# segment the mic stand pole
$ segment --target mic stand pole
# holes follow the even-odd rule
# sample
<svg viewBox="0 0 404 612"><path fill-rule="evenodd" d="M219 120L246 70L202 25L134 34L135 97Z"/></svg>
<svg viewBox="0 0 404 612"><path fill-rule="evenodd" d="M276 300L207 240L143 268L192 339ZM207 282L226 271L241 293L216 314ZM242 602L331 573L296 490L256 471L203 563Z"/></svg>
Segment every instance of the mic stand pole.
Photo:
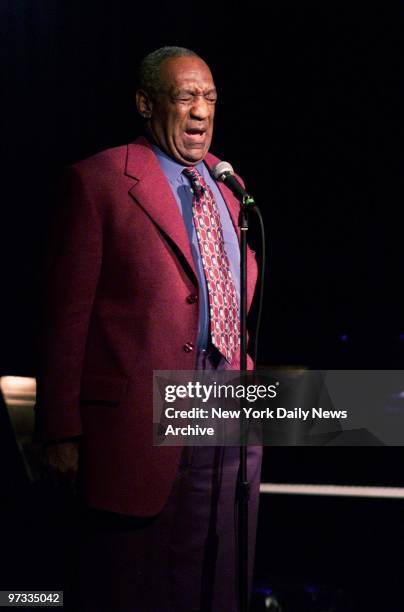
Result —
<svg viewBox="0 0 404 612"><path fill-rule="evenodd" d="M247 612L249 595L248 588L248 542L249 538L248 529L248 505L250 493L250 487L247 474L247 439L248 427L245 417L241 417L240 426L240 461L237 485L237 540L238 562L238 590L239 612ZM248 221L249 209L253 207L255 203L252 197L245 194L241 201L241 206L238 223L240 228L240 353L240 369L244 374L247 370L247 234L249 227Z"/></svg>

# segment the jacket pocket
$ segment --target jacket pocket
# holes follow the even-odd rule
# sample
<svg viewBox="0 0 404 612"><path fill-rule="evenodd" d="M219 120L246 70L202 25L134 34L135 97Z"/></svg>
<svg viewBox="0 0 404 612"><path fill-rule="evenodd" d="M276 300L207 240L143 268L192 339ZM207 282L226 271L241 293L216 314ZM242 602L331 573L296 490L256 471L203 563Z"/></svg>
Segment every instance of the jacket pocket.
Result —
<svg viewBox="0 0 404 612"><path fill-rule="evenodd" d="M87 376L82 379L81 386L80 399L81 403L99 403L118 404L124 396L127 386L128 380L124 377L94 376Z"/></svg>

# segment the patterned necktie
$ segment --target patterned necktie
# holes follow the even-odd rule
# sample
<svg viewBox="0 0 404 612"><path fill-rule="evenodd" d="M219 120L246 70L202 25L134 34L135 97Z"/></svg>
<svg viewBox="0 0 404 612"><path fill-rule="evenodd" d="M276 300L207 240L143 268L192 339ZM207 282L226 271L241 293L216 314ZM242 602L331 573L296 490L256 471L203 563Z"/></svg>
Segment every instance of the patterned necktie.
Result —
<svg viewBox="0 0 404 612"><path fill-rule="evenodd" d="M192 206L194 222L205 276L208 290L210 310L210 323L211 341L230 364L239 346L240 328L238 313L238 298L231 272L228 258L225 249L222 226L218 209L212 191L196 168L188 167L182 171L190 180L193 190L193 202Z"/></svg>

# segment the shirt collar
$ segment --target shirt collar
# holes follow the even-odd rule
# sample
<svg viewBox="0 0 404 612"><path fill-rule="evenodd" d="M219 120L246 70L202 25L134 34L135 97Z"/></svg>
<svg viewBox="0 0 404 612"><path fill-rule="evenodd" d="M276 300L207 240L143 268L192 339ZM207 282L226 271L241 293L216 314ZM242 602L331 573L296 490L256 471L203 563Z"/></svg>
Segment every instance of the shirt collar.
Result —
<svg viewBox="0 0 404 612"><path fill-rule="evenodd" d="M162 169L170 183L174 184L175 183L182 180L183 176L182 171L188 166L181 164L169 156L156 145L152 142L152 147L158 159ZM204 172L204 164L202 160L195 167L203 176Z"/></svg>

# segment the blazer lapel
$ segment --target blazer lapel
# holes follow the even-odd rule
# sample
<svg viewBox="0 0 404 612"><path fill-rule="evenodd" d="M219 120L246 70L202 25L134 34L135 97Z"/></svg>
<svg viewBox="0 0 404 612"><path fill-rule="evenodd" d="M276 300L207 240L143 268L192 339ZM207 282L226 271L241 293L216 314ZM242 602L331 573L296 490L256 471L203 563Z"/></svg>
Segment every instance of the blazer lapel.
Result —
<svg viewBox="0 0 404 612"><path fill-rule="evenodd" d="M197 274L185 225L170 186L150 145L146 138L141 137L134 142L128 145L128 151L125 174L137 180L128 192L145 211L160 229L176 246L186 260L194 275L197 283Z"/></svg>
<svg viewBox="0 0 404 612"><path fill-rule="evenodd" d="M194 276L194 283L198 284L198 278L186 228L173 193L148 140L144 137L140 137L128 146L125 174L136 181L128 192L145 211L160 229L177 248L185 259ZM240 230L238 224L240 205L232 193L223 183L219 182L218 187L228 208L238 238L240 241ZM257 277L257 268L255 258L251 249L247 247L247 263L249 273L247 279L247 301L249 309L252 301ZM204 160L210 170L220 160L209 153Z"/></svg>

